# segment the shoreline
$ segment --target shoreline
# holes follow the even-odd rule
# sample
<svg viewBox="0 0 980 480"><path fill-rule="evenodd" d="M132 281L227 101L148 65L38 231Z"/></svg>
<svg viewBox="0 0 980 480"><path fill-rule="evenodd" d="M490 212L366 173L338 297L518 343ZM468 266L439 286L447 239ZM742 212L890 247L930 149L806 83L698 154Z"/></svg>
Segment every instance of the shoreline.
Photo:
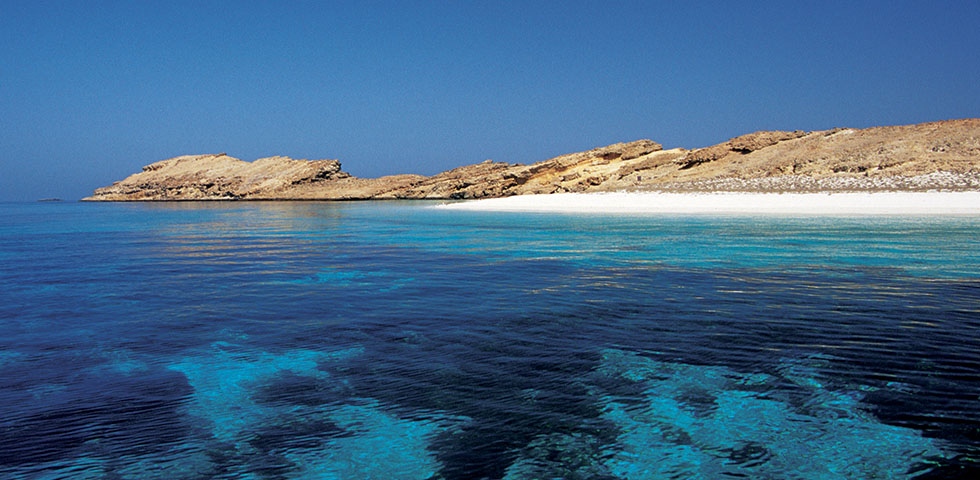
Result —
<svg viewBox="0 0 980 480"><path fill-rule="evenodd" d="M730 177L622 186L600 185L590 189L573 189L555 188L552 192L518 193L497 192L490 194L486 191L472 196L461 192L420 195L379 194L361 195L344 192L338 196L335 191L330 195L283 195L281 193L231 196L170 194L153 196L132 196L128 195L104 196L95 195L78 199L82 202L200 202L279 201L325 201L332 202L394 200L469 200L507 198L514 196L576 194L646 193L699 194L734 193L773 194L846 194L859 193L892 194L897 193L980 192L980 171L958 172L938 171L932 173L910 176L838 176L816 177L790 174L748 178ZM184 186L191 189L195 186L192 182Z"/></svg>
<svg viewBox="0 0 980 480"><path fill-rule="evenodd" d="M815 215L957 215L980 216L980 191L941 191L815 192L811 193L789 192L661 192L564 193L541 195L525 195L441 204L434 208L464 211L558 213L639 214L703 214L748 215L756 214Z"/></svg>
<svg viewBox="0 0 980 480"><path fill-rule="evenodd" d="M842 128L814 131L759 131L734 137L723 143L697 149L669 148L649 139L607 145L526 164L489 160L457 167L433 175L401 174L361 179L343 170L339 159L309 160L277 156L244 161L225 154L183 155L151 163L125 178L95 190L87 201L217 200L458 199L494 198L521 195L634 191L748 191L771 192L980 190L980 118L858 129Z"/></svg>

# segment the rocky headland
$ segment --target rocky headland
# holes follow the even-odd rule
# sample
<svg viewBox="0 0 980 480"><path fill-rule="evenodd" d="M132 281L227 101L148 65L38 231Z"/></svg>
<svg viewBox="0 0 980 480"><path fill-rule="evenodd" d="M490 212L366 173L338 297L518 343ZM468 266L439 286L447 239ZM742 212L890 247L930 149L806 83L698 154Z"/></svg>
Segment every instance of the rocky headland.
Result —
<svg viewBox="0 0 980 480"><path fill-rule="evenodd" d="M153 163L127 178L96 190L86 201L261 200L446 199L463 199L574 192L648 191L771 191L786 192L857 191L980 190L980 119L962 119L909 125L861 129L839 128L821 131L762 131L739 136L721 144L693 150L678 148L664 150L661 145L650 140L619 143L578 153L564 155L528 165L487 161L428 176L405 174L368 179L354 177L342 171L339 160L298 160L285 157L270 157L247 162L223 154L182 156Z"/></svg>

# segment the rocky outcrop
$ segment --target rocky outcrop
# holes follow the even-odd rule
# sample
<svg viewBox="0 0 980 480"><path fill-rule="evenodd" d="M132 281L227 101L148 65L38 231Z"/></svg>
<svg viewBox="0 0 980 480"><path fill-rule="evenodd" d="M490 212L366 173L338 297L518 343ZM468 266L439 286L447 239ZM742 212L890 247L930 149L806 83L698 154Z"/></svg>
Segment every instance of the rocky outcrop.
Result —
<svg viewBox="0 0 980 480"><path fill-rule="evenodd" d="M782 141L803 137L808 133L798 130L793 132L779 131L761 131L733 138L725 143L692 151L683 157L678 163L684 168L688 168L735 154L747 154L776 144Z"/></svg>
<svg viewBox="0 0 980 480"><path fill-rule="evenodd" d="M729 190L768 188L793 190L795 185L834 189L835 184L847 190L905 188L980 189L980 119L964 119L903 126L815 131L762 131L735 137L724 143L691 151L679 148L664 150L660 144L649 140L620 143L526 165L487 161L454 169L433 176L397 175L371 179L356 178L342 171L339 160L296 160L285 157L264 158L248 163L222 154L177 157L147 165L142 171L97 191L85 200L102 201L181 200L360 199L429 198L453 199L495 197L511 195L630 190L702 190L706 188Z"/></svg>
<svg viewBox="0 0 980 480"><path fill-rule="evenodd" d="M448 198L457 199L495 197L522 194L582 191L605 182L620 165L662 150L662 146L648 139L629 143L620 143L588 151L561 156L527 166L487 161L475 165L465 166L432 176L401 192L395 192L397 198Z"/></svg>
<svg viewBox="0 0 980 480"><path fill-rule="evenodd" d="M289 195L289 191L319 186L349 177L347 173L341 171L340 161L334 160L320 160L314 161L296 160L285 157L271 157L259 159L250 163L222 154L213 155L182 156L154 163L143 167L142 171L110 186L98 189L90 199L107 200L183 200L216 199L226 200L249 198L259 196L274 197L278 195Z"/></svg>

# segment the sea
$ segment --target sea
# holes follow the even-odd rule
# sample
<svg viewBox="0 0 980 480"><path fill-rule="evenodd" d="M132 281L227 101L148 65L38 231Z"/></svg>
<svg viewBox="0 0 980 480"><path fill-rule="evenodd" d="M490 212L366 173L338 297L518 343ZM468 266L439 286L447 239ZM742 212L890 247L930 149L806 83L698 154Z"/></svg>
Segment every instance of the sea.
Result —
<svg viewBox="0 0 980 480"><path fill-rule="evenodd" d="M829 479L980 478L980 216L965 216L592 215L456 211L428 201L346 202L0 203L0 479Z"/></svg>

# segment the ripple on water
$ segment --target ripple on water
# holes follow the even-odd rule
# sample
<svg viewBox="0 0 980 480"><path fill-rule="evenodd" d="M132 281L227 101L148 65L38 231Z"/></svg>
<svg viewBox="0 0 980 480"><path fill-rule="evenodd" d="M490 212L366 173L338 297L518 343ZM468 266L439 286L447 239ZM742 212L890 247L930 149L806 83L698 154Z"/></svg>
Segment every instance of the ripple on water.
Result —
<svg viewBox="0 0 980 480"><path fill-rule="evenodd" d="M842 478L904 478L911 475L910 466L948 456L938 443L923 436L916 430L883 424L865 410L860 389L842 392L828 389L807 372L806 365L789 361L780 375L738 373L727 368L663 362L617 350L605 351L600 372L645 385L646 400L640 405L629 405L609 396L604 403L604 416L622 429L616 445L605 461L611 473L629 479L669 477L674 478L718 478L726 476L744 476L752 478L825 478L829 475Z"/></svg>
<svg viewBox="0 0 980 480"><path fill-rule="evenodd" d="M305 402L301 399L316 384L326 384L322 390L336 390L343 381L318 368L321 363L345 361L363 352L359 347L329 352L294 350L276 354L250 351L229 343L217 342L209 354L187 358L171 367L186 374L195 393L188 407L190 414L207 422L216 441L232 446L233 454L277 457L265 469L278 469L294 478L359 478L372 479L393 478L418 479L430 478L439 468L439 463L427 450L430 437L461 419L434 412L415 419L406 419L387 412L383 405L369 399L343 398L329 393Z"/></svg>
<svg viewBox="0 0 980 480"><path fill-rule="evenodd" d="M617 218L558 215L458 214L397 203L266 204L60 205L54 218L27 205L16 221L0 220L0 407L0 478L160 479L421 478L786 478L903 478L935 459L935 476L977 471L978 341L978 219Z"/></svg>

